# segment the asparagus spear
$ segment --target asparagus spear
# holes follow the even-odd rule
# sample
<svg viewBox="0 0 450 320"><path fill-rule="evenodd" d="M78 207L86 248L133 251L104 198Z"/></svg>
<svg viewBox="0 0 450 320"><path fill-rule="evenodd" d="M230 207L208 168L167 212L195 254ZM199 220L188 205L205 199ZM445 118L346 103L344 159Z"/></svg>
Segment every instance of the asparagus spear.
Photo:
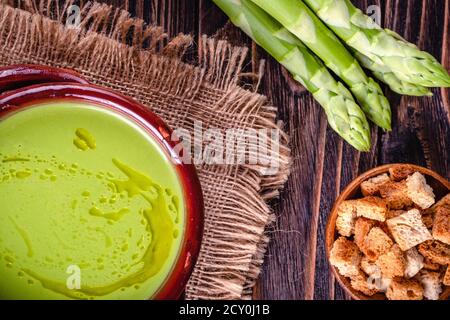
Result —
<svg viewBox="0 0 450 320"><path fill-rule="evenodd" d="M348 51L340 41L320 20L304 3L298 0L250 0L252 1L281 23L282 25L296 36L320 58L324 61L327 67L334 71L341 79L345 81L357 99L368 118L381 127L387 130L391 130L391 111L389 103L378 84L371 78L367 77L358 62Z"/></svg>
<svg viewBox="0 0 450 320"><path fill-rule="evenodd" d="M433 56L428 53L421 51L414 45L408 42L392 31L386 29L382 29L369 17L365 15L348 0L304 0L317 14L341 39L358 52L377 64L385 66L401 80L417 85L427 87L450 87L450 77L448 73Z"/></svg>
<svg viewBox="0 0 450 320"><path fill-rule="evenodd" d="M413 84L405 81L400 80L387 66L379 64L371 60L366 56L357 52L354 52L354 56L359 60L362 66L372 71L373 75L379 80L387 84L391 89L393 91L402 95L415 96L433 96L433 93L429 89L429 88L418 85Z"/></svg>
<svg viewBox="0 0 450 320"><path fill-rule="evenodd" d="M293 35L265 12L248 0L213 0L230 18L233 23L239 27L278 61L289 70L296 80L303 84L312 94L325 110L331 127L349 143L360 151L368 151L370 147L370 132L368 123L364 114L344 85L336 81L318 58L312 53Z"/></svg>

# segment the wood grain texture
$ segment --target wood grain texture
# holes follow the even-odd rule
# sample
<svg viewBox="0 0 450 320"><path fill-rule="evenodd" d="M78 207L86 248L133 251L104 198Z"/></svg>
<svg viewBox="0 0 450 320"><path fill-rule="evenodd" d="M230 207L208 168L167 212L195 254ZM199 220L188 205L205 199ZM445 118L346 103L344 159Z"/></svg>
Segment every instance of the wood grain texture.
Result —
<svg viewBox="0 0 450 320"><path fill-rule="evenodd" d="M330 211L337 196L359 174L378 165L397 162L407 162L428 167L446 178L450 178L450 111L449 90L436 88L434 97L428 98L401 97L384 88L393 108L393 132L386 133L374 128L372 132L373 147L369 153L360 154L344 143L327 125L324 113L311 96L293 81L277 62L267 55L236 28L230 25L225 15L209 0L112 0L107 2L129 9L135 16L163 25L171 36L183 32L193 35L197 45L201 40L201 34L218 34L236 44L250 46L252 53L246 65L249 72L257 72L259 59L266 59L265 72L260 89L279 109L279 119L285 122L285 128L291 136L291 144L293 151L293 167L292 174L281 197L272 204L279 219L271 232L272 239L260 280L255 291L254 299L350 299L330 274L325 252L325 226ZM354 0L354 4L365 10L370 5L380 5L383 26L394 30L407 39L436 56L449 68L450 64L449 49L449 34L450 0ZM198 52L195 44L188 55L188 59L194 61Z"/></svg>

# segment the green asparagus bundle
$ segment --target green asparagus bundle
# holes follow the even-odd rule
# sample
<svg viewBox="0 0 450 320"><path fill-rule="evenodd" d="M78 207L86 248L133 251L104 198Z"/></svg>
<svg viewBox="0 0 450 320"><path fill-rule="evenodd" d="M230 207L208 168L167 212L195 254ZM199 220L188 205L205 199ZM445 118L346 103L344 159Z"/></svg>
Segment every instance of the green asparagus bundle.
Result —
<svg viewBox="0 0 450 320"><path fill-rule="evenodd" d="M359 59L366 57L364 66L379 73L379 66L384 66L382 73L393 73L399 80L412 84L417 87L418 92L410 92L410 94L420 95L420 91L424 92L423 87L450 87L450 77L448 73L433 56L428 53L421 51L414 45L408 42L392 31L380 28L371 18L365 15L348 0L304 0L319 17L349 46L360 54ZM392 89L396 91L403 91L394 85Z"/></svg>
<svg viewBox="0 0 450 320"><path fill-rule="evenodd" d="M387 130L391 130L391 111L389 103L378 84L371 78L367 77L356 59L350 53L340 41L304 3L299 0L251 0L274 18L299 39L320 58L324 61L326 66L339 76L349 87L355 96L369 119L379 126Z"/></svg>
<svg viewBox="0 0 450 320"><path fill-rule="evenodd" d="M366 56L357 52L354 52L355 57L359 60L362 66L372 71L373 75L379 80L385 83L390 87L392 91L402 95L415 96L433 96L433 95L429 88L417 85L400 80L387 66L379 64L371 60Z"/></svg>
<svg viewBox="0 0 450 320"><path fill-rule="evenodd" d="M213 0L229 17L234 24L239 27L286 68L296 80L303 84L312 94L325 110L331 127L349 143L360 151L368 151L370 147L370 132L367 120L363 112L355 102L352 95L342 83L336 81L318 58L311 52L294 36L264 11L255 5L249 0Z"/></svg>

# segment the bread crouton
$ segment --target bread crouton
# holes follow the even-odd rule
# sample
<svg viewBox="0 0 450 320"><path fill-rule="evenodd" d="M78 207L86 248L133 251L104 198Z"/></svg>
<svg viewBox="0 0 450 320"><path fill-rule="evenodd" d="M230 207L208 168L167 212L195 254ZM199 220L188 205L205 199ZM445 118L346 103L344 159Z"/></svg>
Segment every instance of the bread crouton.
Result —
<svg viewBox="0 0 450 320"><path fill-rule="evenodd" d="M390 178L395 181L399 181L403 180L407 178L415 172L415 170L412 166L408 165L394 165L396 166L392 166L389 170Z"/></svg>
<svg viewBox="0 0 450 320"><path fill-rule="evenodd" d="M436 213L434 218L434 222L432 232L433 238L442 242L450 245L450 206L442 206L437 208Z"/></svg>
<svg viewBox="0 0 450 320"><path fill-rule="evenodd" d="M430 260L430 262L439 264L440 265L450 265L450 246L439 241L435 240L436 241L428 241L423 243L419 245L418 249L420 254L426 258Z"/></svg>
<svg viewBox="0 0 450 320"><path fill-rule="evenodd" d="M379 257L376 263L380 268L383 276L390 278L399 277L404 277L407 263L405 256L403 252L397 244L391 247L391 249L384 254Z"/></svg>
<svg viewBox="0 0 450 320"><path fill-rule="evenodd" d="M386 292L391 282L391 278L383 277L380 267L376 263L372 262L366 257L364 256L361 261L361 268L365 274L370 278L368 278L369 284L369 288L374 288L378 290L378 292Z"/></svg>
<svg viewBox="0 0 450 320"><path fill-rule="evenodd" d="M439 201L431 208L436 209L439 207L446 206L450 206L450 193L439 200Z"/></svg>
<svg viewBox="0 0 450 320"><path fill-rule="evenodd" d="M430 208L427 209L422 212L422 219L425 225L430 229L433 227L435 215L438 208L445 207L450 207L450 194L448 194L445 196Z"/></svg>
<svg viewBox="0 0 450 320"><path fill-rule="evenodd" d="M395 240L403 251L406 251L414 247L419 244L432 239L432 236L430 232L423 223L420 212L416 209L413 209L395 218L390 219L386 222L390 231Z"/></svg>
<svg viewBox="0 0 450 320"><path fill-rule="evenodd" d="M407 194L410 199L418 206L423 209L430 208L435 202L435 196L432 188L428 185L424 176L420 172L415 172L414 174L408 177L406 181L407 189Z"/></svg>
<svg viewBox="0 0 450 320"><path fill-rule="evenodd" d="M389 209L387 201L378 197L369 196L361 199L355 200L356 204L356 213L358 217L362 217L383 222L386 220L386 216Z"/></svg>
<svg viewBox="0 0 450 320"><path fill-rule="evenodd" d="M379 195L379 192L380 188L383 184L391 181L387 173L379 176L370 179L361 183L361 191L364 196L372 196Z"/></svg>
<svg viewBox="0 0 450 320"><path fill-rule="evenodd" d="M338 209L338 216L336 222L336 228L340 235L347 237L349 237L353 234L354 230L355 221L356 215L356 204L354 200L349 200L341 203Z"/></svg>
<svg viewBox="0 0 450 320"><path fill-rule="evenodd" d="M398 210L407 208L413 206L413 202L408 195L408 190L407 186L406 181L396 182L392 181L384 184L380 187L380 194L382 198L386 199L391 210Z"/></svg>
<svg viewBox="0 0 450 320"><path fill-rule="evenodd" d="M418 280L414 279L394 278L391 284L386 293L386 295L389 300L423 300L423 296L424 290L421 284Z"/></svg>
<svg viewBox="0 0 450 320"><path fill-rule="evenodd" d="M388 220L399 216L407 212L404 210L389 210L387 215L386 218Z"/></svg>
<svg viewBox="0 0 450 320"><path fill-rule="evenodd" d="M433 271L438 271L440 270L442 266L438 264L433 262L428 258L424 257L424 268L422 269Z"/></svg>
<svg viewBox="0 0 450 320"><path fill-rule="evenodd" d="M375 279L375 285L378 289L380 293L381 292L386 293L392 282L392 278L382 277L378 279Z"/></svg>
<svg viewBox="0 0 450 320"><path fill-rule="evenodd" d="M416 248L413 248L405 252L406 256L406 260L407 262L405 272L405 277L407 278L411 278L415 276L419 273L419 271L423 269L424 265L424 256L420 255Z"/></svg>
<svg viewBox="0 0 450 320"><path fill-rule="evenodd" d="M443 280L443 284L446 286L450 286L450 265L449 265L446 270Z"/></svg>
<svg viewBox="0 0 450 320"><path fill-rule="evenodd" d="M379 223L379 227L387 234L385 235L388 235L393 241L394 239L386 223L382 223L380 225Z"/></svg>
<svg viewBox="0 0 450 320"><path fill-rule="evenodd" d="M361 250L371 261L376 261L381 255L385 253L391 248L394 243L391 239L382 229L378 227L373 227L369 232L365 238Z"/></svg>
<svg viewBox="0 0 450 320"><path fill-rule="evenodd" d="M361 261L362 256L360 251L354 242L349 240L344 237L341 237L334 242L332 249L330 253L330 263L338 269L340 274L347 277L357 276L360 270L359 266Z"/></svg>
<svg viewBox="0 0 450 320"><path fill-rule="evenodd" d="M356 220L355 227L354 236L354 240L356 244L360 249L361 251L364 246L364 242L366 237L370 231L377 223L377 221L372 220L365 218L361 217Z"/></svg>
<svg viewBox="0 0 450 320"><path fill-rule="evenodd" d="M360 292L361 292L367 296L372 296L378 293L378 288L377 288L373 285L372 284L369 278L361 271L359 271L358 275L351 277L351 284L352 288Z"/></svg>
<svg viewBox="0 0 450 320"><path fill-rule="evenodd" d="M430 300L439 300L440 295L442 292L442 288L440 278L440 274L439 272L435 272L423 270L419 273L418 277L421 282L424 289L424 297Z"/></svg>
<svg viewBox="0 0 450 320"><path fill-rule="evenodd" d="M368 276L377 277L381 277L381 270L379 266L374 262L370 261L366 256L364 256L361 261L361 268Z"/></svg>
<svg viewBox="0 0 450 320"><path fill-rule="evenodd" d="M434 222L434 212L433 212L429 209L428 209L423 212L421 217L424 224L428 229L432 229Z"/></svg>

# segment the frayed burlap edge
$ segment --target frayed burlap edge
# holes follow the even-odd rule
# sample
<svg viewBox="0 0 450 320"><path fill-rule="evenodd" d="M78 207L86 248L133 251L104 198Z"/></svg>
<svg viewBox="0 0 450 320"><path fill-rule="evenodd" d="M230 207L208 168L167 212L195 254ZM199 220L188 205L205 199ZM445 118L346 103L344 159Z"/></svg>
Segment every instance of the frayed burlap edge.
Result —
<svg viewBox="0 0 450 320"><path fill-rule="evenodd" d="M186 64L181 61L192 40L190 36L181 34L171 40L159 26L148 26L142 20L131 18L128 12L97 3L87 3L81 8L82 18L77 28L66 27L67 10L73 3L68 1L62 6L54 0L18 1L0 0L0 52L0 64L37 63L75 69L94 83L112 88L134 97L160 115L171 125L179 125L181 120L186 127L192 128L192 118L203 118L193 113L180 116L183 110L160 110L150 105L152 100L159 99L171 101L176 105L204 103L202 111L217 115L233 115L226 119L231 127L279 129L276 119L276 108L268 105L265 97L242 89L238 85L241 79L241 72L247 53L247 48L233 47L224 41L202 37L198 67ZM186 291L187 299L249 299L260 272L269 238L265 233L266 228L275 220L266 201L277 196L289 174L290 151L287 146L287 136L280 130L281 147L279 152L268 157L278 157L280 165L278 172L272 175L261 174L268 168L261 165L223 166L199 165L198 169L206 200L206 218L204 242L197 265ZM210 105L201 101L207 100L215 102ZM225 181L227 185L214 185Z"/></svg>

